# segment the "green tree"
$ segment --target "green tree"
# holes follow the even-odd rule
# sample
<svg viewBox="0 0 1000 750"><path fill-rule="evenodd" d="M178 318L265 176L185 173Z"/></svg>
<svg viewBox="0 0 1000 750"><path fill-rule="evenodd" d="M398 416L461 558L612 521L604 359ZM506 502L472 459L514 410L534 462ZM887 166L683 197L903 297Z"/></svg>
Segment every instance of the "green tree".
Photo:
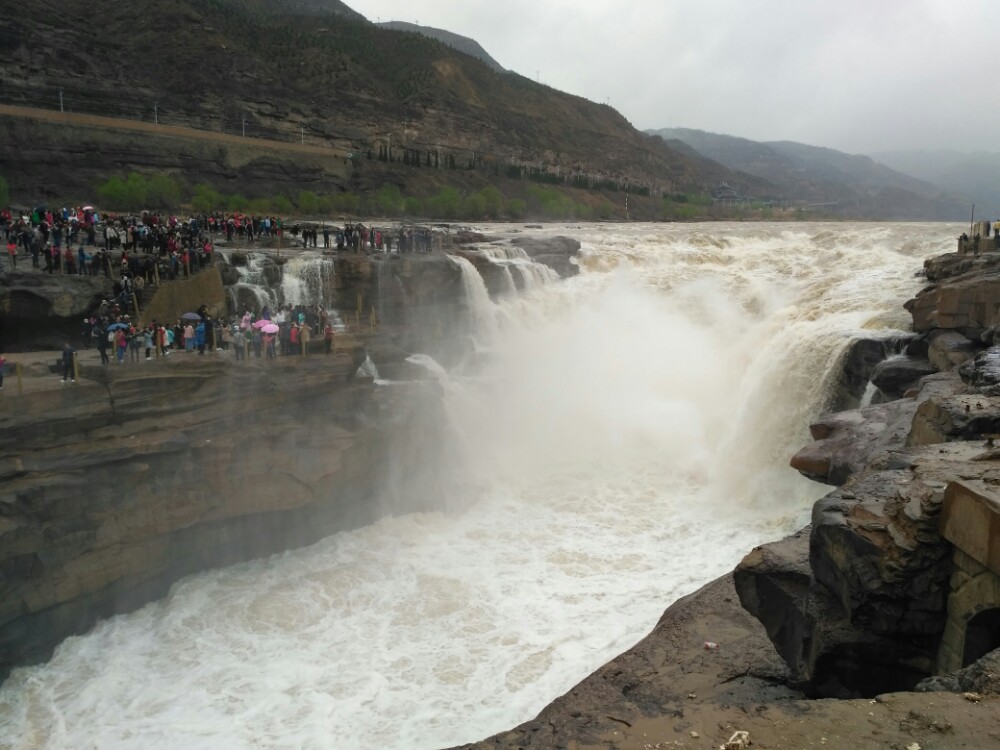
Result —
<svg viewBox="0 0 1000 750"><path fill-rule="evenodd" d="M97 187L97 194L101 205L114 209L121 209L126 208L128 193L128 189L125 182L121 177L113 176Z"/></svg>
<svg viewBox="0 0 1000 750"><path fill-rule="evenodd" d="M273 211L281 215L286 216L292 213L294 209L292 201L286 196L282 194L278 194L270 201Z"/></svg>
<svg viewBox="0 0 1000 750"><path fill-rule="evenodd" d="M175 208L180 204L181 196L181 189L177 181L165 174L158 174L153 176L148 180L146 192L146 200L150 206L158 208Z"/></svg>
<svg viewBox="0 0 1000 750"><path fill-rule="evenodd" d="M296 202L299 209L303 214L312 215L319 213L319 198L317 194L311 191L305 190L299 193Z"/></svg>
<svg viewBox="0 0 1000 750"><path fill-rule="evenodd" d="M148 184L146 178L137 172L133 172L129 174L125 184L127 192L125 204L121 207L131 210L141 210L147 206L148 188Z"/></svg>
<svg viewBox="0 0 1000 750"><path fill-rule="evenodd" d="M423 203L419 198L413 197L406 197L403 202L403 206L402 210L404 215L409 216L420 216L423 212Z"/></svg>
<svg viewBox="0 0 1000 750"><path fill-rule="evenodd" d="M478 192L483 204L483 213L486 217L495 219L503 217L504 197L495 186L489 186Z"/></svg>
<svg viewBox="0 0 1000 750"><path fill-rule="evenodd" d="M463 218L472 219L480 219L486 216L486 202L481 193L475 193L465 197L462 201L461 214Z"/></svg>
<svg viewBox="0 0 1000 750"><path fill-rule="evenodd" d="M241 194L237 193L227 197L226 202L226 207L228 211L233 212L241 211L245 210L249 202L247 198Z"/></svg>
<svg viewBox="0 0 1000 750"><path fill-rule="evenodd" d="M251 214L260 215L270 213L272 204L271 200L267 198L256 198L251 200L248 206L248 210Z"/></svg>
<svg viewBox="0 0 1000 750"><path fill-rule="evenodd" d="M516 220L520 220L526 218L528 208L525 200L519 198L507 200L504 212L507 217Z"/></svg>
<svg viewBox="0 0 1000 750"><path fill-rule="evenodd" d="M399 188L395 185L384 185L378 192L375 198L375 204L380 214L384 216L392 216L396 215L400 212L403 202L403 198Z"/></svg>
<svg viewBox="0 0 1000 750"><path fill-rule="evenodd" d="M208 213L215 211L222 207L224 203L223 197L219 192L209 185L201 183L195 186L191 202L194 209L199 212Z"/></svg>
<svg viewBox="0 0 1000 750"><path fill-rule="evenodd" d="M462 205L462 197L458 190L452 187L444 187L434 196L427 200L427 206L428 212L432 217L439 218L458 218Z"/></svg>

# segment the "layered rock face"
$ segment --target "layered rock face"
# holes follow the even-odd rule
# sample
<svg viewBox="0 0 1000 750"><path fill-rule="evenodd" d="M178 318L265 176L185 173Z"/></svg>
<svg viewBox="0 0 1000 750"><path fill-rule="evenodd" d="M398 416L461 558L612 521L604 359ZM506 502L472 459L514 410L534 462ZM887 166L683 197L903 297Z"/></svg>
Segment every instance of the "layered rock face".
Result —
<svg viewBox="0 0 1000 750"><path fill-rule="evenodd" d="M150 367L84 368L80 384L27 391L0 410L0 480L0 675L14 665L44 659L63 637L84 631L97 619L128 610L164 595L172 583L187 574L311 543L333 532L371 522L388 510L375 500L383 497L390 454L395 472L417 471L417 461L404 446L415 443L413 409L434 402L406 389L375 389L354 375L365 350L355 348L331 357L290 358L237 364L221 358L174 355ZM433 434L433 424L421 418L422 434Z"/></svg>
<svg viewBox="0 0 1000 750"><path fill-rule="evenodd" d="M999 257L944 256L924 264L928 277L935 282L907 304L920 338L907 342L904 354L876 364L872 376L884 403L862 409L829 415L810 427L814 441L793 458L791 464L807 477L839 487L814 505L811 527L796 536L752 551L737 568L734 578L741 603L764 624L769 637L792 671L793 682L811 696L849 697L912 689L936 670L945 632L956 552L939 530L946 490L951 482L974 479L988 487L1000 482L1000 454L993 449L993 436L1000 432L1000 408L991 397L996 384L1000 348L990 348L1000 309Z"/></svg>
<svg viewBox="0 0 1000 750"><path fill-rule="evenodd" d="M0 274L0 351L28 349L60 348L67 337L79 335L83 319L112 294L112 281L102 276L85 276L43 273L37 270L27 270Z"/></svg>
<svg viewBox="0 0 1000 750"><path fill-rule="evenodd" d="M65 636L84 632L98 619L130 610L165 594L173 582L191 573L309 544L335 532L372 522L387 513L427 509L446 493L440 458L447 432L439 384L405 359L435 340L440 350L469 351L461 326L468 320L475 269L441 252L420 255L259 258L260 294L277 294L293 262L323 276L319 283L345 315L362 307L361 325L337 336L336 355L236 362L228 356L173 354L149 364L103 367L84 357L78 382L61 387L43 357L25 368L26 390L0 402L0 677L13 666L44 659ZM19 324L32 312L41 324L64 314L81 319L104 294L104 280L32 273L11 283L5 309ZM237 254L188 280L163 283L142 313L170 320L197 300L221 308L242 276L239 269L249 256ZM392 388L377 388L357 371L370 356L400 381ZM370 308L377 308L377 329L366 325ZM33 306L14 304L27 298L26 289L35 289Z"/></svg>

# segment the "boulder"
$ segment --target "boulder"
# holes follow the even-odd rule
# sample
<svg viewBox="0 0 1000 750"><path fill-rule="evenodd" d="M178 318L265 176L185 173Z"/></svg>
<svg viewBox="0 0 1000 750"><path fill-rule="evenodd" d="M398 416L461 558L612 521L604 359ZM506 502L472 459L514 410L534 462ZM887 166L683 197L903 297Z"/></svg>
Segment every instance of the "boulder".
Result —
<svg viewBox="0 0 1000 750"><path fill-rule="evenodd" d="M931 333L928 339L928 360L938 371L947 372L973 358L977 350L977 346L963 334L951 330L939 330Z"/></svg>
<svg viewBox="0 0 1000 750"><path fill-rule="evenodd" d="M986 270L970 272L925 288L914 298L906 302L904 306L912 315L914 332L926 332L936 328L957 330L977 340L986 329L997 324L1000 307L1000 266L993 266Z"/></svg>
<svg viewBox="0 0 1000 750"><path fill-rule="evenodd" d="M917 404L914 400L905 399L855 410L828 415L810 426L813 442L799 450L790 461L791 466L810 479L835 486L840 485L864 470L873 457L882 452L903 447Z"/></svg>
<svg viewBox="0 0 1000 750"><path fill-rule="evenodd" d="M973 359L966 362L959 367L959 372L964 381L978 390L982 391L984 395L995 396L1000 394L1000 346L994 346L976 355Z"/></svg>
<svg viewBox="0 0 1000 750"><path fill-rule="evenodd" d="M913 418L911 429L906 441L907 446L914 447L956 441L981 441L1000 434L1000 402L978 393L969 393L930 398L919 405Z"/></svg>
<svg viewBox="0 0 1000 750"><path fill-rule="evenodd" d="M875 367L872 376L872 383L884 394L891 399L902 398L906 392L918 386L921 378L939 371L928 359L906 355L902 355L879 362Z"/></svg>
<svg viewBox="0 0 1000 750"><path fill-rule="evenodd" d="M950 546L939 536L938 525L944 494L943 484L935 482L926 484L919 479L920 467L918 463L914 470L902 469L870 472L817 502L813 508L810 544L810 565L814 578L833 594L844 611L850 613L851 624L879 636L894 638L936 636L943 631L950 565Z"/></svg>
<svg viewBox="0 0 1000 750"><path fill-rule="evenodd" d="M811 697L857 697L910 688L928 672L899 666L915 655L912 648L895 640L881 637L851 624L849 616L832 594L810 575L810 530L809 526L796 535L755 549L742 560L734 573L734 581L741 604L762 623L775 648L791 670L790 684Z"/></svg>
<svg viewBox="0 0 1000 750"><path fill-rule="evenodd" d="M928 678L920 682L914 689L919 692L952 692L961 693L970 692L982 695L1000 695L1000 649L996 649L968 666L954 672Z"/></svg>

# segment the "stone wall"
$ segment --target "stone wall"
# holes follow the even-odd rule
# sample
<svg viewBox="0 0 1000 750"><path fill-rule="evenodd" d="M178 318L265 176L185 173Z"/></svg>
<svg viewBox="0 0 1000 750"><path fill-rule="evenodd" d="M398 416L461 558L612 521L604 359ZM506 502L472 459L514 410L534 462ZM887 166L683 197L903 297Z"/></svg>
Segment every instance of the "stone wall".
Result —
<svg viewBox="0 0 1000 750"><path fill-rule="evenodd" d="M226 314L227 297L218 265L213 266L187 278L161 283L149 303L141 308L140 323L145 325L154 321L171 324L187 312L196 312L202 304L207 305L211 316Z"/></svg>

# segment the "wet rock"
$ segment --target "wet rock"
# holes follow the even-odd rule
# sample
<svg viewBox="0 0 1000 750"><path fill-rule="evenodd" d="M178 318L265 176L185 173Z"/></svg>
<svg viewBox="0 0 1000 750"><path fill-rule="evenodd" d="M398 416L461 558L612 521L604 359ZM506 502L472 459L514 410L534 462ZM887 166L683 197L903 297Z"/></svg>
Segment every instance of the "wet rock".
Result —
<svg viewBox="0 0 1000 750"><path fill-rule="evenodd" d="M938 371L947 372L973 358L977 350L973 342L963 335L955 331L934 331L928 339L928 358L930 362Z"/></svg>
<svg viewBox="0 0 1000 750"><path fill-rule="evenodd" d="M995 346L976 355L974 359L963 364L959 369L960 374L965 382L979 389L993 389L993 391L987 390L984 395L1000 395L999 393L994 392L1000 384L1000 347Z"/></svg>
<svg viewBox="0 0 1000 750"><path fill-rule="evenodd" d="M531 259L553 268L563 279L579 274L579 267L575 264L574 259L581 247L581 243L577 240L562 236L557 236L550 238L523 238L512 241L515 245L523 249Z"/></svg>
<svg viewBox="0 0 1000 750"><path fill-rule="evenodd" d="M977 393L933 397L920 404L913 418L912 425L907 441L907 446L919 446L956 441L983 440L993 435L1000 434L1000 401Z"/></svg>
<svg viewBox="0 0 1000 750"><path fill-rule="evenodd" d="M959 331L971 338L976 339L988 328L998 323L997 312L1000 308L1000 266L995 266L985 271L968 273L928 287L903 305L913 316L913 330L919 333L936 329L949 329Z"/></svg>
<svg viewBox="0 0 1000 750"><path fill-rule="evenodd" d="M926 277L933 282L938 282L964 275L971 272L978 272L988 271L1000 265L1000 254L990 253L977 256L954 253L948 253L925 260L924 267Z"/></svg>
<svg viewBox="0 0 1000 750"><path fill-rule="evenodd" d="M915 336L904 337L866 338L857 339L850 344L841 363L836 391L830 407L831 411L839 411L858 407L868 384L880 363L902 350Z"/></svg>
<svg viewBox="0 0 1000 750"><path fill-rule="evenodd" d="M939 370L925 358L903 355L884 360L876 365L871 378L873 383L883 394L892 399L902 398L906 392L918 386L920 379Z"/></svg>
<svg viewBox="0 0 1000 750"><path fill-rule="evenodd" d="M163 596L173 582L188 574L311 543L331 533L374 521L381 511L371 498L388 492L386 465L408 477L418 476L438 441L414 434L414 408L432 414L439 395L416 384L412 388L376 389L352 379L357 367L356 348L344 341L337 356L237 365L219 357L182 359L176 354L150 368L87 368L74 390L27 390L4 409L0 445L0 677L13 666L45 658L62 638L86 631L95 621ZM440 489L428 485L427 498L408 495L417 511Z"/></svg>
<svg viewBox="0 0 1000 750"><path fill-rule="evenodd" d="M814 441L801 449L791 458L790 465L808 478L827 484L841 485L863 470L876 454L895 448L902 448L918 405L912 400L899 400L862 409L828 415L809 427Z"/></svg>

